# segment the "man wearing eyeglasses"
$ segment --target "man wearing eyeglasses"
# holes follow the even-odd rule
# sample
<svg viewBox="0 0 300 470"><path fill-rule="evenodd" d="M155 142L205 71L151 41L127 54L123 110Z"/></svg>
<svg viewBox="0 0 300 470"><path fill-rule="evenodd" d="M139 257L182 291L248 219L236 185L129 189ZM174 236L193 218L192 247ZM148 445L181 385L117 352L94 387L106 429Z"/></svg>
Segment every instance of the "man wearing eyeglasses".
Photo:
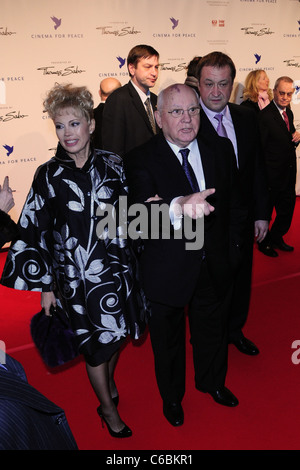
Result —
<svg viewBox="0 0 300 470"><path fill-rule="evenodd" d="M276 216L265 239L261 244L260 249L263 253L266 245L268 245L277 253L274 249L278 249L287 252L293 252L293 247L285 243L283 237L288 231L291 225L295 205L296 163L296 147L299 143L300 139L300 133L295 130L293 119L293 114L290 105L294 91L293 80L289 77L284 76L277 79L275 83L273 93L274 97L271 102L259 116L259 120L262 142L263 152L266 165L268 185L270 198L270 219L274 208L276 212Z"/></svg>
<svg viewBox="0 0 300 470"><path fill-rule="evenodd" d="M159 93L155 118L161 131L148 142L127 154L124 159L125 171L128 181L130 203L146 204L150 213L154 205L169 207L167 214L171 235L166 238L162 227L160 237L144 237L140 258L141 282L151 305L149 328L154 357L157 383L163 402L163 414L173 426L183 425L184 415L181 403L185 392L185 307L187 307L192 345L196 388L211 395L216 402L232 408L238 404L238 400L225 385L227 369L227 341L225 327L232 282L232 269L229 258L229 232L235 232L235 242L239 244L239 234L232 229L238 226L240 218L245 216L236 192L236 169L233 150L229 141L221 139L219 143L210 143L198 134L200 123L199 97L191 87L181 84L174 84ZM192 220L196 223L204 218L204 245L195 249L188 249L185 236L179 230ZM162 226L168 225L164 219Z"/></svg>

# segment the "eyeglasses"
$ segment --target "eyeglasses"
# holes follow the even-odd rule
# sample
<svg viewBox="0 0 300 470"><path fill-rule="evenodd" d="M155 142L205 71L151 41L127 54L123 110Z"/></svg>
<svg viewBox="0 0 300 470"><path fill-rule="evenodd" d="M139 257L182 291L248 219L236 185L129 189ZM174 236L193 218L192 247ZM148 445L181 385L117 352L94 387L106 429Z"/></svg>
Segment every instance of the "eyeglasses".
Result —
<svg viewBox="0 0 300 470"><path fill-rule="evenodd" d="M280 91L278 92L281 97L287 96L288 98L292 97L292 96L294 92L290 92L286 93L282 91Z"/></svg>
<svg viewBox="0 0 300 470"><path fill-rule="evenodd" d="M171 111L169 111L167 112L173 116L171 117L178 118L182 116L183 116L184 112L187 111L190 117L191 116L195 116L199 114L200 112L200 107L192 107L186 110L182 109L175 109Z"/></svg>

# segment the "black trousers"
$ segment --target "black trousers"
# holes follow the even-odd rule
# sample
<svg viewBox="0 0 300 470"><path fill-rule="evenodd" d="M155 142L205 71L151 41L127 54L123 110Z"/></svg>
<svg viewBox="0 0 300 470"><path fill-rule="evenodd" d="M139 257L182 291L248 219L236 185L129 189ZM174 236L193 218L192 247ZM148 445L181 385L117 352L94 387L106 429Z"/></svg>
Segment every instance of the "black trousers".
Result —
<svg viewBox="0 0 300 470"><path fill-rule="evenodd" d="M296 195L295 192L295 184L291 184L283 191L279 191L275 189L271 189L269 193L270 199L270 214L275 207L276 216L270 230L270 237L273 242L280 241L283 236L287 233L291 225L292 220L295 206ZM292 182L295 182L295 178L291 175Z"/></svg>
<svg viewBox="0 0 300 470"><path fill-rule="evenodd" d="M230 306L228 326L228 338L229 342L240 339L243 335L242 330L247 320L249 310L251 291L252 272L253 260L253 246L254 236L251 243L247 244L242 253L240 265L236 273L233 288L233 293Z"/></svg>
<svg viewBox="0 0 300 470"><path fill-rule="evenodd" d="M201 267L201 271L195 291L188 307L188 314L191 337L190 341L192 346L196 388L206 392L214 390L224 385L227 371L228 348L227 327L229 305L232 291L230 289L224 297L218 298L211 283L207 270L206 261L204 260ZM149 329L155 364L155 370L158 387L163 401L168 402L181 402L185 392L185 381L186 359L185 349L186 345L185 308L151 302L152 313L149 322Z"/></svg>
<svg viewBox="0 0 300 470"><path fill-rule="evenodd" d="M295 192L296 176L296 169L291 164L285 185L279 189L274 183L269 185L269 218L271 219L274 210L275 208L276 215L270 230L261 244L264 245L280 242L282 238L288 231L291 225L295 206L296 196Z"/></svg>

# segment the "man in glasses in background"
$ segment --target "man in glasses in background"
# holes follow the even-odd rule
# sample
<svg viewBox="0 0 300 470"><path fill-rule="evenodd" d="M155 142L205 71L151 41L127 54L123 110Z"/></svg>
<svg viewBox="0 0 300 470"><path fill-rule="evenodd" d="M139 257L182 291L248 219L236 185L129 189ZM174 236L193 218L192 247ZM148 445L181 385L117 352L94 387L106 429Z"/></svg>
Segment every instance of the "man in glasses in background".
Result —
<svg viewBox="0 0 300 470"><path fill-rule="evenodd" d="M168 207L167 218L160 226L161 231L157 237L145 237L140 256L140 270L142 285L151 305L149 328L154 358L157 383L163 402L163 413L172 426L183 425L184 415L181 403L185 392L185 307L188 311L195 375L195 385L198 390L209 393L218 404L232 407L238 405L238 400L225 385L228 344L226 334L227 314L232 282L232 270L229 257L229 234L235 234L235 244L239 243L239 234L234 231L234 227L240 227L239 219L245 215L236 191L236 169L232 147L229 141L220 138L211 144L198 134L200 123L199 97L191 87L181 84L173 84L159 94L155 117L161 132L146 143L125 155L124 162L129 190L129 203L147 204L149 214L154 204ZM195 224L202 218L204 222L204 244L194 249L189 249L180 228L192 220ZM163 227L170 225L170 237L165 237Z"/></svg>
<svg viewBox="0 0 300 470"><path fill-rule="evenodd" d="M277 79L275 83L273 93L274 97L270 104L259 115L259 119L264 159L266 164L267 178L270 200L270 220L274 207L276 212L276 216L269 231L267 236L260 245L260 249L263 253L266 246L271 246L273 250L278 249L287 252L293 251L293 247L284 242L283 237L289 230L292 220L295 204L295 200L296 196L295 192L296 176L296 147L299 143L300 139L300 133L295 130L293 114L290 105L294 91L293 80L289 77L284 76Z"/></svg>

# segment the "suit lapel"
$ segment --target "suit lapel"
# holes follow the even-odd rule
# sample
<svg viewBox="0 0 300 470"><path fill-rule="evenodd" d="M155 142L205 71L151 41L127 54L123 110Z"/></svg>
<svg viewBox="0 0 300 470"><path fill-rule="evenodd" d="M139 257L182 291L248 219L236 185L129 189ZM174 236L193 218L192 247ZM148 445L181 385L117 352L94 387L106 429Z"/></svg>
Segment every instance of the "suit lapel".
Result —
<svg viewBox="0 0 300 470"><path fill-rule="evenodd" d="M152 129L147 113L140 97L135 89L131 83L130 81L128 84L128 90L133 104L137 110L147 126L152 133Z"/></svg>
<svg viewBox="0 0 300 470"><path fill-rule="evenodd" d="M214 187L215 183L214 178L215 173L214 169L215 161L213 152L211 150L204 140L202 139L200 135L198 135L197 140L204 174L205 182L205 187L208 188Z"/></svg>
<svg viewBox="0 0 300 470"><path fill-rule="evenodd" d="M248 139L246 134L248 131L247 127L247 123L245 123L245 119L241 119L238 107L234 106L233 107L231 103L227 103L229 108L235 133L237 144L238 159L239 169L242 170L244 166L245 162L244 156L248 153L244 150L248 143Z"/></svg>
<svg viewBox="0 0 300 470"><path fill-rule="evenodd" d="M270 110L272 113L274 117L274 119L281 127L284 131L285 132L289 134L290 133L282 117L280 112L273 101L272 101L269 106L270 106ZM289 119L290 129L291 127L291 121L290 119L288 109L287 111L288 119Z"/></svg>
<svg viewBox="0 0 300 470"><path fill-rule="evenodd" d="M180 162L161 132L157 136L157 150L153 154L156 158L156 164L158 173L163 175L167 175L167 179L163 176L166 186L173 189L177 189L178 193L182 192L184 194L191 194L192 192L191 187Z"/></svg>

